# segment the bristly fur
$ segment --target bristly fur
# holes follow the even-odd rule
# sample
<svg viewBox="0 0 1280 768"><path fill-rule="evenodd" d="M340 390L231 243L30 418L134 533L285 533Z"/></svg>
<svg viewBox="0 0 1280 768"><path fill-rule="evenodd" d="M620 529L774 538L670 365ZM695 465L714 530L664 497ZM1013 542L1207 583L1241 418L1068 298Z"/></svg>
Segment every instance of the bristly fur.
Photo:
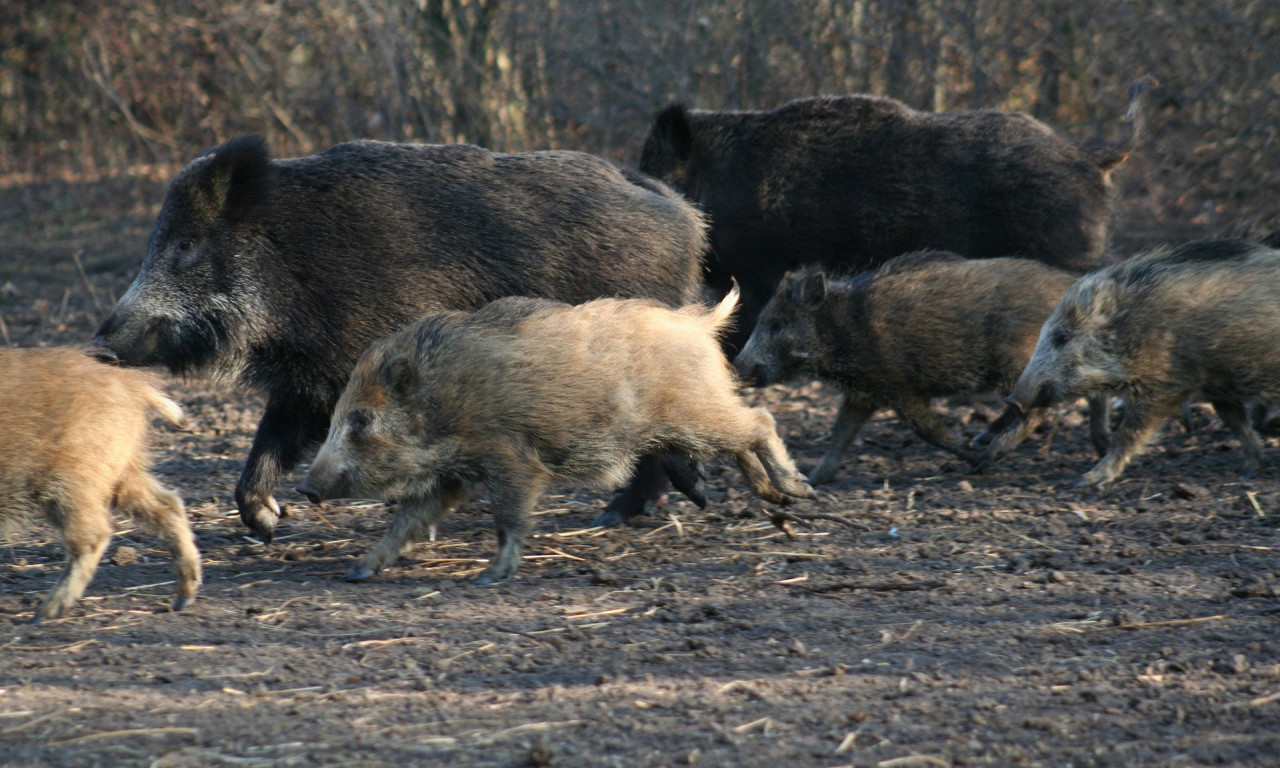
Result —
<svg viewBox="0 0 1280 768"><path fill-rule="evenodd" d="M176 373L213 373L266 393L266 410L236 493L243 519L264 539L272 536L276 506L271 494L277 480L325 435L329 415L360 352L376 339L439 309L474 310L503 295L531 295L578 303L602 296L648 297L671 307L696 299L707 242L705 218L664 183L585 154L557 151L503 155L472 146L350 142L311 156L273 161L261 136L237 137L197 157L173 180L148 243L148 254L132 287L95 334L95 345L129 365L163 364Z"/></svg>
<svg viewBox="0 0 1280 768"><path fill-rule="evenodd" d="M656 114L640 153L640 169L669 183L710 215L714 248L707 265L707 283L722 294L734 278L741 286L743 309L726 346L740 350L783 273L811 263L835 273L859 272L877 266L901 254L920 249L946 249L968 258L1025 257L1078 273L1099 266L1105 251L1111 214L1111 170L1133 148L1152 100L1145 86L1132 91L1130 131L1122 145L1091 148L1059 135L1026 114L989 110L935 114L917 111L889 98L861 95L801 99L764 111L703 111L670 104Z"/></svg>

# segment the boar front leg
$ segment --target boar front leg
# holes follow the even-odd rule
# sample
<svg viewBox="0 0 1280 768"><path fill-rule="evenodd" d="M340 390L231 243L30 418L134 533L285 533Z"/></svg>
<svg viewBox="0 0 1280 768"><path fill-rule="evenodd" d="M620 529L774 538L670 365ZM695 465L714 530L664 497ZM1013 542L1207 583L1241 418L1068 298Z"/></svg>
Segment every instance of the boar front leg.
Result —
<svg viewBox="0 0 1280 768"><path fill-rule="evenodd" d="M1077 481L1076 486L1092 485L1097 486L1109 483L1119 476L1130 461L1146 444L1160 427L1176 414L1187 393L1180 392L1170 395L1158 396L1128 397L1123 418L1106 454L1097 464Z"/></svg>
<svg viewBox="0 0 1280 768"><path fill-rule="evenodd" d="M314 404L302 404L295 400L272 395L269 399L244 469L235 489L235 498L242 522L265 543L272 542L277 521L284 514L273 496L273 489L283 473L291 469L301 460L303 452L308 445L322 440L328 427L328 409Z"/></svg>
<svg viewBox="0 0 1280 768"><path fill-rule="evenodd" d="M949 434L940 416L931 408L928 399L910 399L896 403L894 409L902 420L920 437L928 443L951 452L974 466L982 462L983 454L969 448L960 440Z"/></svg>
<svg viewBox="0 0 1280 768"><path fill-rule="evenodd" d="M811 475L810 480L815 485L827 483L832 479L840 465L844 454L855 437L861 430L874 411L874 407L862 401L855 400L846 394L839 408L831 435L831 441L818 466Z"/></svg>
<svg viewBox="0 0 1280 768"><path fill-rule="evenodd" d="M1238 438L1245 456L1245 463L1242 471L1245 476L1251 476L1261 468L1262 446L1259 436L1252 425L1248 407L1242 402L1235 400L1226 400L1212 399L1211 403L1216 413Z"/></svg>
<svg viewBox="0 0 1280 768"><path fill-rule="evenodd" d="M1104 456L1110 448L1110 398L1106 395L1097 395L1087 398L1089 414L1089 426L1091 442L1099 456Z"/></svg>
<svg viewBox="0 0 1280 768"><path fill-rule="evenodd" d="M391 526L380 542L371 549L344 577L349 582L361 581L376 574L395 561L409 542L421 540L426 537L443 515L455 508L466 499L468 490L465 483L447 480L442 482L436 492L425 498L411 499L401 499Z"/></svg>
<svg viewBox="0 0 1280 768"><path fill-rule="evenodd" d="M537 500L549 478L537 470L536 459L523 460L513 456L510 462L490 472L486 484L490 493L498 543L498 550L489 567L474 580L475 584L485 585L512 578L521 562L521 546L530 526L529 519Z"/></svg>

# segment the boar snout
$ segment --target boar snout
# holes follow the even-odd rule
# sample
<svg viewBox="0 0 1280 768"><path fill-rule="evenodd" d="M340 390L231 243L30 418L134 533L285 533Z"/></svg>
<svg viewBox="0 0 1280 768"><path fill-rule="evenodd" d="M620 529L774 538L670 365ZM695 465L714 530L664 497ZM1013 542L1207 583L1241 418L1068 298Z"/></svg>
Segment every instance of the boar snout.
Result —
<svg viewBox="0 0 1280 768"><path fill-rule="evenodd" d="M122 303L113 310L96 331L89 348L91 355L108 363L144 366L157 362L157 351L159 340L159 330L156 324L139 317Z"/></svg>
<svg viewBox="0 0 1280 768"><path fill-rule="evenodd" d="M320 493L311 484L309 476L295 489L297 492L307 498L312 504L319 504L322 500Z"/></svg>
<svg viewBox="0 0 1280 768"><path fill-rule="evenodd" d="M1055 399L1051 387L1047 384L1037 387L1031 384L1019 381L1013 392L1004 398L1004 402L1017 409L1020 416L1024 417L1033 409L1044 408L1053 404Z"/></svg>
<svg viewBox="0 0 1280 768"><path fill-rule="evenodd" d="M768 383L766 365L750 356L745 351L736 357L733 364L739 376L744 382L757 387L763 387Z"/></svg>

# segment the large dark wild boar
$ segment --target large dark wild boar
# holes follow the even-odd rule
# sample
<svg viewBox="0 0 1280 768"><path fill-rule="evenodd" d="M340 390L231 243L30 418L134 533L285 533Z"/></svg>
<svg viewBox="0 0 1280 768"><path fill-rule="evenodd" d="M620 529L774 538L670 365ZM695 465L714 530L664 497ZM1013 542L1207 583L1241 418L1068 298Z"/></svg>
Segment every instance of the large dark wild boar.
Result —
<svg viewBox="0 0 1280 768"><path fill-rule="evenodd" d="M56 585L36 610L33 621L61 616L80 598L92 578L113 534L113 509L132 515L158 530L172 554L177 580L177 597L172 608L177 611L194 600L201 580L201 563L181 498L158 483L148 470L147 440L150 410L179 427L185 421L180 407L157 389L154 377L144 372L109 367L74 349L0 349L0 433L5 441L0 466L0 525L12 525L41 514L64 538L68 565Z"/></svg>
<svg viewBox="0 0 1280 768"><path fill-rule="evenodd" d="M1069 289L1041 331L1035 351L1007 401L1025 414L1069 398L1117 393L1125 398L1124 416L1105 456L1081 478L1080 484L1101 485L1116 479L1132 458L1192 394L1204 394L1228 428L1242 441L1246 472L1254 472L1261 464L1261 442L1245 414L1250 402L1274 402L1280 398L1280 251L1241 240L1196 242L1141 254L1101 271L1084 276ZM988 448L994 462L1036 424L1031 416L996 436Z"/></svg>
<svg viewBox="0 0 1280 768"><path fill-rule="evenodd" d="M211 369L266 393L266 407L235 494L242 521L264 540L271 540L280 510L272 494L276 481L326 435L329 415L359 354L371 342L436 309L474 309L505 295L535 295L576 303L603 296L648 297L676 307L696 297L706 233L701 215L662 184L588 155L569 152L501 154L466 145L435 146L362 141L339 145L318 155L272 160L261 136L238 137L197 157L171 183L139 274L94 337L100 355L132 365L163 364L176 373ZM649 482L665 482L655 456L638 473ZM622 500L630 504L655 491L651 486Z"/></svg>
<svg viewBox="0 0 1280 768"><path fill-rule="evenodd" d="M875 410L889 406L924 440L976 464L983 456L949 433L929 402L935 397L1008 391L1031 355L1040 327L1075 277L1032 260L1004 258L970 261L948 252L920 252L897 257L876 270L841 279L829 279L819 267L787 274L761 313L758 324L734 364L743 378L760 385L807 377L834 382L844 392L828 450L810 478L816 485L832 479L849 444ZM1091 434L1101 454L1107 443L1105 399L1091 404Z"/></svg>
<svg viewBox="0 0 1280 768"><path fill-rule="evenodd" d="M1131 85L1127 139L1117 146L1091 147L1066 139L1026 114L989 110L937 114L915 111L892 99L862 95L801 99L768 111L703 111L672 104L657 115L641 150L640 169L668 183L701 206L711 219L711 245L706 278L711 286L723 293L735 277L743 293L737 328L728 341L738 350L754 326L755 318L783 274L806 263L845 273L872 268L900 254L923 249L948 250L969 258L1026 257L1078 273L1097 266L1104 252L1111 209L1110 171L1124 160L1139 134L1154 79L1146 78Z"/></svg>
<svg viewBox="0 0 1280 768"><path fill-rule="evenodd" d="M408 540L420 537L440 516L461 501L472 483L484 484L491 496L499 545L498 554L477 581L483 583L510 578L516 570L530 512L548 482L563 481L606 487L626 479L639 456L658 450L699 458L731 452L755 494L775 504L813 495L793 465L766 409L747 407L737 396L735 378L720 350L718 337L737 301L733 291L716 309L695 305L672 311L650 301L602 299L574 307L537 298L502 298L471 315L458 312L429 315L412 326L372 345L357 365L335 411L329 432L300 491L315 499L369 495L396 498L400 504L388 535L347 576L354 581L368 577L391 563Z"/></svg>

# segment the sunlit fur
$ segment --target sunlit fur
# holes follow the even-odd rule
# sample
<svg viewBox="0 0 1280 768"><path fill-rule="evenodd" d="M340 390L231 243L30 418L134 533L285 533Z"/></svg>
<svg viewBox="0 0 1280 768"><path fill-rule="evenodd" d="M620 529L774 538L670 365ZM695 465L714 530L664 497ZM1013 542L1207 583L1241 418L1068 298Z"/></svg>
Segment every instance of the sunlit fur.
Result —
<svg viewBox="0 0 1280 768"><path fill-rule="evenodd" d="M132 515L153 526L163 537L173 557L178 580L176 607L193 600L200 582L200 562L182 502L176 494L160 485L148 471L147 436L150 410L177 425L184 423L181 408L157 389L154 377L144 372L112 367L96 362L75 349L0 349L0 434L5 442L0 462L0 522L16 525L38 514L61 532L65 542L68 564L60 580L36 610L37 619L63 615L84 592L113 533L113 508Z"/></svg>
<svg viewBox="0 0 1280 768"><path fill-rule="evenodd" d="M627 481L639 456L665 450L703 459L724 452L734 454L755 493L775 503L811 493L793 466L766 410L747 407L736 395L737 383L716 341L737 300L736 291L713 310L697 305L672 311L650 301L603 299L576 306L529 298L501 299L472 314L452 312L427 316L407 329L373 345L359 361L334 413L330 432L307 479L320 497L340 492L397 498L408 507L443 488L482 482L493 495L500 542L505 542L490 572L497 579L511 574L529 511L546 483L557 480L608 489ZM399 544L382 546L366 566L373 572L385 565L383 554L398 551Z"/></svg>

